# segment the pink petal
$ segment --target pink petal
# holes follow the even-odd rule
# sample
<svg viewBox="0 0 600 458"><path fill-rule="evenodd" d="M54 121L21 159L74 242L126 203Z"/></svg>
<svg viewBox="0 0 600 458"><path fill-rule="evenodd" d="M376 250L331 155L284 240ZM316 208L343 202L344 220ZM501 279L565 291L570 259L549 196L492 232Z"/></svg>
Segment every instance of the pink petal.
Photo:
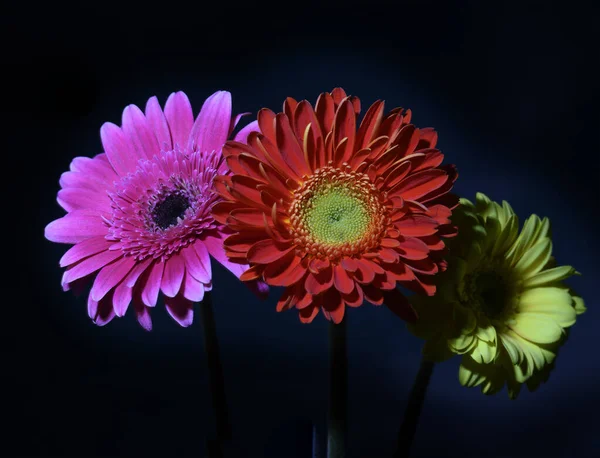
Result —
<svg viewBox="0 0 600 458"><path fill-rule="evenodd" d="M112 123L105 123L101 128L100 132L102 144L107 155L110 163L116 172L121 176L126 176L128 173L136 171L138 160L142 158L130 146L123 132L119 127Z"/></svg>
<svg viewBox="0 0 600 458"><path fill-rule="evenodd" d="M105 189L101 189L65 188L59 191L57 196L57 200L61 206L63 208L68 211L81 210L91 210L109 213L111 210L111 202Z"/></svg>
<svg viewBox="0 0 600 458"><path fill-rule="evenodd" d="M122 129L132 149L135 150L138 157L151 159L155 155L160 154L160 147L156 136L152 130L150 125L143 113L136 105L130 105L125 108L122 117Z"/></svg>
<svg viewBox="0 0 600 458"><path fill-rule="evenodd" d="M171 297L175 297L179 291L181 286L185 271L185 266L183 256L176 254L169 258L166 263L161 284L161 289L166 296Z"/></svg>
<svg viewBox="0 0 600 458"><path fill-rule="evenodd" d="M79 263L72 266L72 267L65 271L63 278L63 283L70 283L76 280L92 273L100 269L123 255L121 251L117 250L113 251L107 250L85 259Z"/></svg>
<svg viewBox="0 0 600 458"><path fill-rule="evenodd" d="M183 296L193 302L201 302L203 299L205 290L203 284L192 276L189 272L186 272L183 288Z"/></svg>
<svg viewBox="0 0 600 458"><path fill-rule="evenodd" d="M51 222L45 227L45 237L52 242L74 244L95 236L103 236L107 234L107 227L101 218L100 213L90 210L76 210L61 218Z"/></svg>
<svg viewBox="0 0 600 458"><path fill-rule="evenodd" d="M173 146L174 147L178 146L181 150L187 146L193 123L193 114L190 102L186 94L181 92L172 93L166 101L164 113L170 130Z"/></svg>
<svg viewBox="0 0 600 458"><path fill-rule="evenodd" d="M237 115L232 119L229 127L228 138L229 138L242 117L251 114L250 112L245 112Z"/></svg>
<svg viewBox="0 0 600 458"><path fill-rule="evenodd" d="M73 159L70 165L70 169L74 175L78 175L82 177L86 180L92 180L108 187L112 186L115 181L119 179L118 175L110 164L105 153L101 153L93 158L83 157L77 157Z"/></svg>
<svg viewBox="0 0 600 458"><path fill-rule="evenodd" d="M82 241L70 248L62 257L59 262L61 268L75 263L85 258L106 250L108 250L109 246L113 243L105 239L104 236L95 236Z"/></svg>
<svg viewBox="0 0 600 458"><path fill-rule="evenodd" d="M132 256L126 256L106 266L100 271L95 280L90 293L91 296L94 300L99 301L113 288L125 278L136 262Z"/></svg>
<svg viewBox="0 0 600 458"><path fill-rule="evenodd" d="M159 147L164 151L168 151L173 148L168 123L156 97L152 97L147 101L145 112L146 118L158 141Z"/></svg>
<svg viewBox="0 0 600 458"><path fill-rule="evenodd" d="M95 324L99 326L103 326L109 322L114 318L115 314L112 304L112 295L107 296L102 300L100 302L94 301L90 295L88 298L88 314Z"/></svg>
<svg viewBox="0 0 600 458"><path fill-rule="evenodd" d="M165 265L165 263L161 261L157 261L151 268L147 281L143 288L141 296L142 302L146 305L150 307L155 306L157 301Z"/></svg>
<svg viewBox="0 0 600 458"><path fill-rule="evenodd" d="M258 121L254 121L243 128L237 133L234 139L234 141L235 141L246 144L247 142L248 135L252 132L257 131L255 132L260 132L259 126L258 125Z"/></svg>
<svg viewBox="0 0 600 458"><path fill-rule="evenodd" d="M128 287L133 288L135 285L138 279L146 270L150 265L153 260L152 258L148 258L144 260L137 263L128 275L125 282Z"/></svg>
<svg viewBox="0 0 600 458"><path fill-rule="evenodd" d="M255 281L245 282L246 286L260 299L267 299L269 291L269 286L263 281L257 280L253 280ZM204 288L208 291L210 290Z"/></svg>
<svg viewBox="0 0 600 458"><path fill-rule="evenodd" d="M174 320L178 322L182 327L187 327L192 324L193 318L193 303L180 295L173 298L165 297L165 304L168 312Z"/></svg>
<svg viewBox="0 0 600 458"><path fill-rule="evenodd" d="M124 316L130 302L132 298L132 288L128 287L125 281L123 281L115 288L113 298L113 305L115 313L118 317Z"/></svg>
<svg viewBox="0 0 600 458"><path fill-rule="evenodd" d="M185 261L186 272L187 272L199 281L206 284L211 281L211 272L210 257L208 251L202 241L197 241L193 245L182 250L182 254Z"/></svg>
<svg viewBox="0 0 600 458"><path fill-rule="evenodd" d="M206 236L203 240L205 246L212 257L214 258L238 278L239 278L244 271L248 269L248 266L229 261L225 253L223 246L223 240L228 236L219 232L218 232L214 235Z"/></svg>
<svg viewBox="0 0 600 458"><path fill-rule="evenodd" d="M231 94L226 91L218 91L209 97L204 103L191 131L188 148L195 151L210 152L216 151L220 152L229 135L229 128L231 120L232 108Z"/></svg>
<svg viewBox="0 0 600 458"><path fill-rule="evenodd" d="M140 325L147 331L152 331L152 322L149 311L149 308L140 303L134 302L134 307L137 319Z"/></svg>

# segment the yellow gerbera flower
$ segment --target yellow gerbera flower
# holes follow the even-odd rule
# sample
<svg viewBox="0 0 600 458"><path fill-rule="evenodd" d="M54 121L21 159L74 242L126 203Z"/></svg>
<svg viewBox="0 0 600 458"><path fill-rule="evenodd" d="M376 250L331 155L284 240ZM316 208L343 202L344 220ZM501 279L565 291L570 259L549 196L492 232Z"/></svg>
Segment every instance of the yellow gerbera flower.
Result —
<svg viewBox="0 0 600 458"><path fill-rule="evenodd" d="M565 342L568 328L575 323L577 315L585 311L583 300L564 284L563 280L577 273L571 266L556 266L552 253L549 221L532 214L525 222L522 231L518 231L518 218L508 203L503 201L501 205L478 192L475 204L466 199L461 199L461 205L453 212L452 221L459 227L459 236L447 242L449 250L448 269L436 277L438 292L434 297L412 296L411 301L419 315L419 321L408 326L412 333L426 340L423 350L424 359L439 362L458 354L463 355L459 372L459 381L464 386L481 386L484 393L494 394L507 384L509 396L515 399L523 382L532 391L548 378L559 348Z"/></svg>

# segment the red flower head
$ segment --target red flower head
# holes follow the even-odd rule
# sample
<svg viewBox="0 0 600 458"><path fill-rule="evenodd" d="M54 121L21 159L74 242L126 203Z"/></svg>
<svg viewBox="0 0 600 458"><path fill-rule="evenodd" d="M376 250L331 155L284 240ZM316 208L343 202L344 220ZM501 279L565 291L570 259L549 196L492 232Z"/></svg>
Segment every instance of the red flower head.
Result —
<svg viewBox="0 0 600 458"><path fill-rule="evenodd" d="M436 290L431 277L444 268L442 237L456 234L450 223L451 210L459 203L457 197L449 193L457 176L454 165L440 166L444 156L435 147L437 135L432 128L418 129L410 123L411 112L397 108L384 115L384 101L377 101L368 110L357 129L360 100L337 88L330 93L321 94L314 109L307 101L285 100L283 113L276 114L264 108L258 115L260 131L249 134L248 145L233 141L227 142L223 152L232 175L215 177L215 189L224 199L214 207L214 218L236 232L224 241L226 254L232 261L251 265L240 278L246 281L262 279L270 285L286 287L276 307L279 312L296 306L302 322L311 322L321 308L326 318L338 323L343 319L346 306L358 307L366 300L376 305L384 303L403 318L409 320L416 318L414 311L396 288L397 284L432 296Z"/></svg>

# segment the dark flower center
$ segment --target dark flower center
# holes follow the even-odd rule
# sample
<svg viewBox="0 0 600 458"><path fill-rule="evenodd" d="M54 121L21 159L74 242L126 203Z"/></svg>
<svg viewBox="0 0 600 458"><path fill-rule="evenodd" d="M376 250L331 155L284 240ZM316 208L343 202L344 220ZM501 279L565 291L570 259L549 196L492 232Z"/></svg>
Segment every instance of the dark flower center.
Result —
<svg viewBox="0 0 600 458"><path fill-rule="evenodd" d="M157 204L152 211L152 218L155 224L161 229L165 229L178 223L178 219L183 218L186 210L192 206L187 198L179 194L174 193L169 195L163 200Z"/></svg>
<svg viewBox="0 0 600 458"><path fill-rule="evenodd" d="M512 295L512 291L505 278L497 272L484 272L478 274L475 279L475 288L480 298L480 306L482 311L488 318L492 319L497 318L504 313L510 301Z"/></svg>

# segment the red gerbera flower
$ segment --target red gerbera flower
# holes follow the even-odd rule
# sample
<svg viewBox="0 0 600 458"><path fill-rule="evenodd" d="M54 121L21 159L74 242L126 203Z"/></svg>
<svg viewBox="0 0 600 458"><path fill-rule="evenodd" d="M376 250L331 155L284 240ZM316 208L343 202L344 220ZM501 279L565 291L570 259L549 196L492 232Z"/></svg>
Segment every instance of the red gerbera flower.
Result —
<svg viewBox="0 0 600 458"><path fill-rule="evenodd" d="M441 237L454 235L455 230L450 224L451 209L459 203L457 197L449 193L457 176L454 165L440 166L444 156L435 147L437 135L432 128L418 129L410 123L411 111L398 108L384 115L384 101L377 101L369 109L357 129L360 100L355 97L347 97L343 89L337 88L330 93L321 94L314 109L307 101L285 100L283 113L276 114L265 108L257 114L260 131L249 134L248 145L233 141L227 142L223 152L232 175L215 177L215 189L224 199L213 208L214 218L236 232L224 241L227 256L233 261L252 266L239 278L245 281L262 279L269 284L286 288L277 305L277 311L297 307L302 322L311 322L321 308L326 318L338 323L342 320L346 306L358 307L366 300L376 305L385 303L404 319L411 320L416 317L413 310L396 288L397 284L432 296L436 290L431 277L445 267L442 254L445 247Z"/></svg>

